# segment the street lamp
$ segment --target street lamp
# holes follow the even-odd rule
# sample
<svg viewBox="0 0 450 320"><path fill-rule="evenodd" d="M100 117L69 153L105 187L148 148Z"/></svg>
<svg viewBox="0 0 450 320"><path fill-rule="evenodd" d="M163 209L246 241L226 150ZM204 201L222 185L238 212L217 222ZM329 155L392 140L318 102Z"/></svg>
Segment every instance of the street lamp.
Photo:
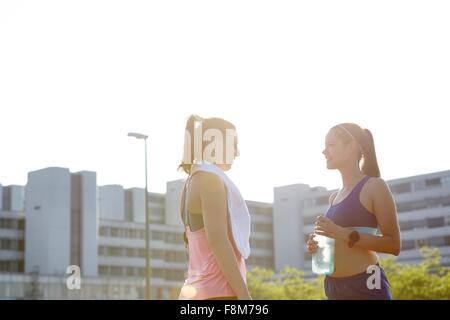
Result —
<svg viewBox="0 0 450 320"><path fill-rule="evenodd" d="M151 300L150 281L151 276L150 259L150 251L149 238L150 240L149 220L148 195L147 172L147 140L148 136L143 134L130 132L127 136L132 137L139 139L143 139L145 146L145 197L144 195L145 203L145 255L146 265L145 272L146 278L145 276L146 281L145 294L147 300Z"/></svg>

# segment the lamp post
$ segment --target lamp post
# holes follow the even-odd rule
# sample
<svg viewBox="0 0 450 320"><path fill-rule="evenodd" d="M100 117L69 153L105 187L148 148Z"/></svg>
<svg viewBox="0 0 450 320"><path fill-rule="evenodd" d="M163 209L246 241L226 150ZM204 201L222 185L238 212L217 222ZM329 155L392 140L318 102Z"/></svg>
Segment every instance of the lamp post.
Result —
<svg viewBox="0 0 450 320"><path fill-rule="evenodd" d="M147 171L147 140L148 136L143 134L130 132L127 136L132 137L139 139L144 140L145 150L145 197L144 195L145 203L145 259L146 263L145 274L145 279L146 283L145 290L145 296L147 300L151 300L150 280L151 276L150 259L150 246L149 242L150 238L149 222L148 194Z"/></svg>

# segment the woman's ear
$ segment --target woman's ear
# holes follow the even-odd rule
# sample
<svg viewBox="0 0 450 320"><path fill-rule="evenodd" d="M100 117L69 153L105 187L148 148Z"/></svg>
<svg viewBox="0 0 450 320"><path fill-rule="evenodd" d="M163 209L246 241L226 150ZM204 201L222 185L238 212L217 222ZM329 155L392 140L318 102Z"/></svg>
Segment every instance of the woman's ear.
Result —
<svg viewBox="0 0 450 320"><path fill-rule="evenodd" d="M351 141L352 142L348 144L352 146L351 147L352 152L354 152L358 154L359 152L359 147L356 141L352 139Z"/></svg>

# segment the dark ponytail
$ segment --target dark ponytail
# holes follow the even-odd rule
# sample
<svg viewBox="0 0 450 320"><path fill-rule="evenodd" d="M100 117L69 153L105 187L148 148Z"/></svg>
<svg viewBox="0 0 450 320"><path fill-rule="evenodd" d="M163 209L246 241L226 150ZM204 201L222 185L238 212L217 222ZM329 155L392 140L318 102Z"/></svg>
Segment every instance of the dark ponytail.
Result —
<svg viewBox="0 0 450 320"><path fill-rule="evenodd" d="M373 177L380 177L380 172L379 168L376 154L374 141L372 133L368 129L364 129L365 137L366 143L363 144L363 152L364 150L363 158L363 162L361 170L365 175Z"/></svg>

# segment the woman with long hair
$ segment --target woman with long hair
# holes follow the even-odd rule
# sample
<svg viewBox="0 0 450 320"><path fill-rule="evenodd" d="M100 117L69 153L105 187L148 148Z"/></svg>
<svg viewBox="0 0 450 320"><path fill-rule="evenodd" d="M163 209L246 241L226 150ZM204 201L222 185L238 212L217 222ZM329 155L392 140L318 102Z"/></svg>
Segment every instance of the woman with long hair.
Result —
<svg viewBox="0 0 450 320"><path fill-rule="evenodd" d="M181 199L180 210L185 229L185 242L188 254L188 274L180 293L179 299L212 300L222 300L251 299L246 283L246 271L245 260L250 252L249 240L250 228L250 218L247 206L238 189L225 173L231 168L234 159L238 154L235 126L231 123L221 118L210 118L204 119L193 114L187 121L183 160L179 167L188 173Z"/></svg>
<svg viewBox="0 0 450 320"><path fill-rule="evenodd" d="M325 216L320 216L316 219L314 232L310 235L307 244L309 253L315 253L317 249L317 241L313 240L316 234L335 239L334 272L326 276L324 285L326 296L330 299L343 299L347 300L360 299L392 299L389 283L385 274L378 262L377 252L399 255L401 244L396 208L393 197L386 182L381 178L376 155L373 137L370 131L352 123L342 123L331 128L326 136L324 153L328 170L339 170L342 180L342 188L330 196L328 209ZM378 269L379 282L377 287L369 286L371 274L368 270ZM355 230L360 227L380 230L381 236Z"/></svg>

